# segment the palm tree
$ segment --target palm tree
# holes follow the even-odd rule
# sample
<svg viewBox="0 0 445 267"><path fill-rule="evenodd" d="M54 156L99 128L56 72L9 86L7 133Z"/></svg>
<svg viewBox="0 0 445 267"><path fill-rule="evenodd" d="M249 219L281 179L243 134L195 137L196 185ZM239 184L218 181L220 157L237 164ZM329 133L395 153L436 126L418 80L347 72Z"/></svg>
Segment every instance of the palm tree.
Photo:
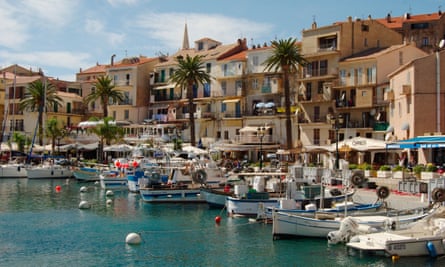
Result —
<svg viewBox="0 0 445 267"><path fill-rule="evenodd" d="M108 117L108 105L110 100L114 102L123 101L124 99L124 95L122 91L115 89L115 85L111 82L113 82L109 76L99 76L95 85L95 89L88 95L87 95L85 99L86 103L90 103L95 101L99 99L103 109L103 118Z"/></svg>
<svg viewBox="0 0 445 267"><path fill-rule="evenodd" d="M194 106L193 101L193 87L200 84L211 83L211 77L204 69L202 60L203 56L198 55L191 57L188 54L185 59L181 56L177 56L178 68L170 78L170 82L175 83L181 87L187 89L188 108L189 115L190 131L191 145L196 146L195 133Z"/></svg>
<svg viewBox="0 0 445 267"><path fill-rule="evenodd" d="M46 136L50 138L51 140L52 145L51 148L51 154L54 155L55 141L59 138L63 138L65 135L65 130L58 127L58 122L56 118L52 118L47 121L47 126L45 130L46 132Z"/></svg>
<svg viewBox="0 0 445 267"><path fill-rule="evenodd" d="M39 79L30 84L25 94L24 98L20 101L19 106L20 110L24 110L33 112L38 111L38 130L39 144L43 146L43 113L47 110L52 110L56 106L61 106L62 99L57 95L57 91L56 87L47 81L43 82Z"/></svg>
<svg viewBox="0 0 445 267"><path fill-rule="evenodd" d="M283 75L284 87L285 110L286 122L286 131L287 149L292 149L292 126L290 114L291 106L290 97L290 93L289 76L294 73L298 71L299 66L303 66L306 64L306 60L302 56L300 53L300 50L296 43L297 43L296 39L290 38L286 40L275 40L270 43L273 49L272 55L265 60L264 64L267 70L273 70L277 73L281 69Z"/></svg>
<svg viewBox="0 0 445 267"><path fill-rule="evenodd" d="M99 123L96 127L91 128L91 131L96 134L99 138L99 155L98 159L101 163L102 159L104 144L110 145L113 140L119 140L123 138L124 133L123 129L116 125L110 123L114 119L110 117L106 117L104 118L103 119L103 123ZM93 121L98 121L98 119L93 117L89 119Z"/></svg>

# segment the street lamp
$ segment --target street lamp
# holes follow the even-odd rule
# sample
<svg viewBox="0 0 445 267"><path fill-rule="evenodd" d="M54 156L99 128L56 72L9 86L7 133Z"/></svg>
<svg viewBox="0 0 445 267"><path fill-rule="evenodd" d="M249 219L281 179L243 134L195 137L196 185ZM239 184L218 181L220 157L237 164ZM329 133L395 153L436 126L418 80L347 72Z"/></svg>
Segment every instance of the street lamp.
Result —
<svg viewBox="0 0 445 267"><path fill-rule="evenodd" d="M263 139L265 135L266 131L266 128L264 127L258 127L257 130L257 134L260 138L260 167L259 165L260 171L262 170L263 160L263 148L262 150Z"/></svg>
<svg viewBox="0 0 445 267"><path fill-rule="evenodd" d="M339 170L339 150L338 146L339 138L339 133L340 125L343 124L343 117L341 114L335 115L331 114L329 117L330 122L332 126L335 131L336 141L336 159L335 166L336 170Z"/></svg>

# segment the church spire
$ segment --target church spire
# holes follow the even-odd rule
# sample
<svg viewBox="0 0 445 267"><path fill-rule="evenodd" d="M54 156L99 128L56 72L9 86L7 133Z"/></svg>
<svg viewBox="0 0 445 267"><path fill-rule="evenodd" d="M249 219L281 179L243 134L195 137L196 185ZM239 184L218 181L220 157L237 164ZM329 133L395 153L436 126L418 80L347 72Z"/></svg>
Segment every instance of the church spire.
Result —
<svg viewBox="0 0 445 267"><path fill-rule="evenodd" d="M184 34L183 39L182 50L185 50L190 49L189 44L189 40L187 27L187 23L185 23Z"/></svg>

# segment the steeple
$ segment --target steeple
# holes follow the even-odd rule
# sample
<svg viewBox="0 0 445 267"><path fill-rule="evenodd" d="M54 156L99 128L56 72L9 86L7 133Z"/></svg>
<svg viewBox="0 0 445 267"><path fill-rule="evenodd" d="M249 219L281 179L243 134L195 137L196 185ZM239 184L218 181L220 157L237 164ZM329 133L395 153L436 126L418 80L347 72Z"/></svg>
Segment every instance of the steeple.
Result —
<svg viewBox="0 0 445 267"><path fill-rule="evenodd" d="M189 44L189 40L187 27L187 23L185 23L184 34L183 39L182 50L185 50L190 49Z"/></svg>

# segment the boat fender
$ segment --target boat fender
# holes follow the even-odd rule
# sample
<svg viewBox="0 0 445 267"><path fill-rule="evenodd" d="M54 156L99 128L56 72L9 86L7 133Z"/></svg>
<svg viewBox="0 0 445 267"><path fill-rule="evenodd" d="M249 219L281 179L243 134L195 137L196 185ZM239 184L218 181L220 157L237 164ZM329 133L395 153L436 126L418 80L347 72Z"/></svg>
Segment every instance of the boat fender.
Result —
<svg viewBox="0 0 445 267"><path fill-rule="evenodd" d="M384 186L380 186L377 190L377 192L376 192L379 199L385 199L389 196L390 192L388 187Z"/></svg>
<svg viewBox="0 0 445 267"><path fill-rule="evenodd" d="M54 170L51 170L51 175L54 175Z"/></svg>
<svg viewBox="0 0 445 267"><path fill-rule="evenodd" d="M445 200L445 190L442 188L435 188L432 192L432 198L434 202L444 202Z"/></svg>
<svg viewBox="0 0 445 267"><path fill-rule="evenodd" d="M360 186L365 180L365 178L363 172L359 171L356 171L351 174L350 179L353 185L358 186Z"/></svg>
<svg viewBox="0 0 445 267"><path fill-rule="evenodd" d="M21 168L19 165L17 168L18 173L19 171L20 173Z"/></svg>
<svg viewBox="0 0 445 267"><path fill-rule="evenodd" d="M201 169L194 172L192 177L195 182L201 184L205 184L207 179L207 175L205 171L202 169Z"/></svg>
<svg viewBox="0 0 445 267"><path fill-rule="evenodd" d="M434 242L428 241L426 245L430 256L434 258L437 257L437 252L435 247L433 243Z"/></svg>

